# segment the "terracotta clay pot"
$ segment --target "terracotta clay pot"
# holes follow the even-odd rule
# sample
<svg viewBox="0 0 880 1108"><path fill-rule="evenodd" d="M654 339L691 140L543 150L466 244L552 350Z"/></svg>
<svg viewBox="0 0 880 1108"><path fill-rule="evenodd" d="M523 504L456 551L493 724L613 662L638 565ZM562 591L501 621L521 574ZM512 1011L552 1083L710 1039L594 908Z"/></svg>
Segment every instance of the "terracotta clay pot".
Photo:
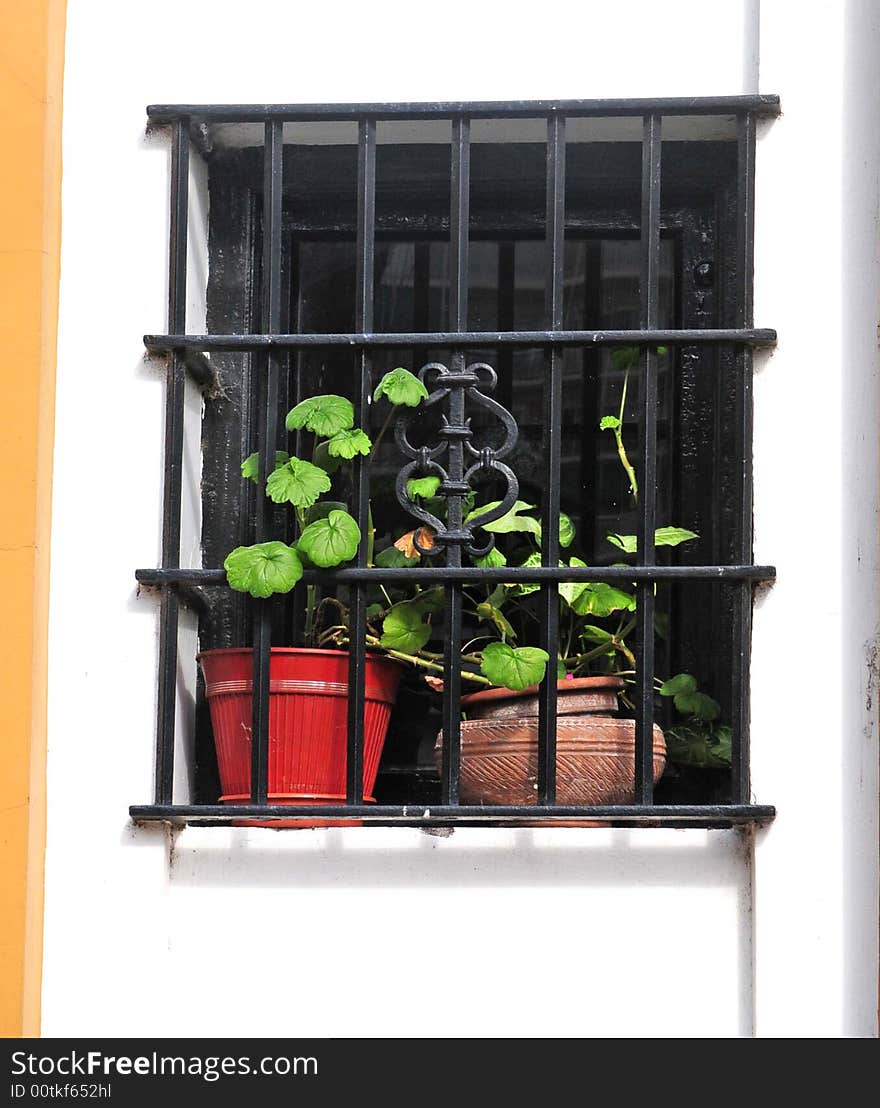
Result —
<svg viewBox="0 0 880 1108"><path fill-rule="evenodd" d="M559 681L557 715L557 803L564 805L632 804L634 797L635 724L633 720L613 718L609 713L618 707L617 695L624 683L616 677L593 677ZM538 703L537 686L518 692L505 689L491 689L462 697L462 709L468 717L461 723L461 803L472 804L535 805L537 792ZM662 730L655 725L653 731L654 782L658 781L665 767L666 748ZM443 736L438 736L435 753L439 762Z"/></svg>

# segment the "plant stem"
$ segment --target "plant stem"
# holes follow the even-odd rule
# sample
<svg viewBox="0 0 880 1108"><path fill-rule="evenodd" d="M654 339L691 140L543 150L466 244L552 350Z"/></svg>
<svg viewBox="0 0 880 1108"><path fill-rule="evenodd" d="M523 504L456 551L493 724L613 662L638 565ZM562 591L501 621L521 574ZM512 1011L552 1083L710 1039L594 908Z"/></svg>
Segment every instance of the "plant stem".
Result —
<svg viewBox="0 0 880 1108"><path fill-rule="evenodd" d="M375 452L377 450L380 443L388 428L395 413L395 407L390 405L387 415L378 435L376 437L372 442L372 448L371 452Z"/></svg>
<svg viewBox="0 0 880 1108"><path fill-rule="evenodd" d="M313 646L314 622L316 589L316 585L307 585L306 594L306 607L304 631L304 639L307 646Z"/></svg>
<svg viewBox="0 0 880 1108"><path fill-rule="evenodd" d="M381 646L380 640L375 636L367 635L365 641L369 645L380 649L389 656L431 671L442 674L444 670L443 666L428 661L421 657ZM468 680L488 686L492 684L489 680L481 675L474 674L462 669L461 674L463 679Z"/></svg>
<svg viewBox="0 0 880 1108"><path fill-rule="evenodd" d="M613 430L616 442L618 455L630 482L630 488L633 498L634 504L638 504L638 484L636 474L628 458L623 441L623 422L630 366L625 371L618 421L619 426Z"/></svg>

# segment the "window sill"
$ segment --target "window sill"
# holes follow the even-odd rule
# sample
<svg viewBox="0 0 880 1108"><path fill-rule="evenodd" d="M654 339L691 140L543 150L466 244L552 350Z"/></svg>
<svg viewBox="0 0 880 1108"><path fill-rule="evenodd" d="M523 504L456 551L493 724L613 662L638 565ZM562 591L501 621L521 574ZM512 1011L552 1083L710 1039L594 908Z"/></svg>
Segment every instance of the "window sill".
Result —
<svg viewBox="0 0 880 1108"><path fill-rule="evenodd" d="M161 822L179 825L224 825L234 820L237 825L260 824L278 820L289 826L298 819L306 823L319 819L363 821L364 825L431 827L458 826L534 826L537 822L549 826L598 821L604 826L659 826L713 828L765 824L775 819L776 809L769 805L556 806L552 807L522 806L378 805L305 807L236 805L135 805L128 810L135 823Z"/></svg>

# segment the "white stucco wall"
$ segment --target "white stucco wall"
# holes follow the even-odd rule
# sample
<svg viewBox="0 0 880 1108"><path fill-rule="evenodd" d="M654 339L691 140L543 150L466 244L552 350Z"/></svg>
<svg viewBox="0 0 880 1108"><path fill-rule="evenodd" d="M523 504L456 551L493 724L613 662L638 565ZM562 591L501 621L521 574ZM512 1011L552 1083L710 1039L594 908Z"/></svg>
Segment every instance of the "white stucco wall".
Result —
<svg viewBox="0 0 880 1108"><path fill-rule="evenodd" d="M156 0L145 6L69 0L64 113L63 231L50 628L49 775L43 1034L390 1035L635 1035L870 1034L876 1023L876 679L866 660L877 639L877 194L880 118L870 58L879 56L874 3L788 5L781 0L676 0L615 5L553 3L501 19L498 5L450 2L433 14L426 42L418 6L393 0L328 6ZM143 358L142 333L165 330L168 142L143 135L147 102L363 101L732 94L759 90L763 91L781 93L785 114L762 133L758 161L756 323L780 329L779 351L762 362L756 385L757 558L778 564L781 578L755 614L754 792L757 801L778 804L781 817L757 844L734 832L638 830L460 830L444 838L409 829L298 831L187 828L177 835L128 824L127 806L150 799L154 735L157 602L135 591L133 568L158 563L161 528L163 374ZM188 402L187 487L198 484L198 397ZM371 999L370 1016L338 1002L341 981ZM205 195L194 188L192 248L198 259ZM198 282L190 290L190 327L201 310ZM812 542L825 567L819 574L805 557ZM198 547L185 534L183 556L198 564ZM550 937L546 962L534 956L541 933ZM785 41L794 18L799 49ZM254 975L265 984L254 1006ZM817 696L819 664L828 688Z"/></svg>

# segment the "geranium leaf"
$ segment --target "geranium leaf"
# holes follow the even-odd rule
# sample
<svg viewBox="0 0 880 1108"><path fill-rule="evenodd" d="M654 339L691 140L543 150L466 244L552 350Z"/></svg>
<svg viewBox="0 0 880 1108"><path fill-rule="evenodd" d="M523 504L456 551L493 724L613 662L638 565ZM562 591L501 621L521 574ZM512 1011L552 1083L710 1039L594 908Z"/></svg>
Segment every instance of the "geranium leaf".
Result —
<svg viewBox="0 0 880 1108"><path fill-rule="evenodd" d="M371 439L359 427L338 432L329 439L326 445L329 457L351 460L356 454L369 455L372 447Z"/></svg>
<svg viewBox="0 0 880 1108"><path fill-rule="evenodd" d="M692 675L686 673L682 673L674 676L663 683L658 690L660 695L666 697L675 696L681 693L692 693L696 691L698 687L698 683Z"/></svg>
<svg viewBox="0 0 880 1108"><path fill-rule="evenodd" d="M477 605L476 611L479 620L492 623L500 633L509 639L515 639L516 635L514 629L502 612L489 601L485 601Z"/></svg>
<svg viewBox="0 0 880 1108"><path fill-rule="evenodd" d="M573 522L569 516L561 511L559 521L559 544L564 548L569 547L575 538L575 530Z"/></svg>
<svg viewBox="0 0 880 1108"><path fill-rule="evenodd" d="M419 557L408 557L405 553L393 546L376 553L374 560L376 566L384 568L406 568L417 565L419 561Z"/></svg>
<svg viewBox="0 0 880 1108"><path fill-rule="evenodd" d="M280 503L288 502L299 508L309 507L318 499L321 494L330 490L331 484L329 477L324 470L308 462L292 456L285 465L277 469L269 476L266 487L268 495L273 502Z"/></svg>
<svg viewBox="0 0 880 1108"><path fill-rule="evenodd" d="M604 582L587 582L585 588L572 604L573 610L580 615L593 615L599 617L604 617L616 611L624 610L629 611L635 610L636 604L635 597Z"/></svg>
<svg viewBox="0 0 880 1108"><path fill-rule="evenodd" d="M692 692L680 692L674 698L674 703L676 710L684 714L691 715L701 720L710 721L716 719L720 713L720 707L714 699L705 694L698 691Z"/></svg>
<svg viewBox="0 0 880 1108"><path fill-rule="evenodd" d="M591 624L585 624L580 629L580 634L583 639L598 645L603 645L611 642L613 637L611 633L601 627Z"/></svg>
<svg viewBox="0 0 880 1108"><path fill-rule="evenodd" d="M508 644L496 642L486 646L482 652L481 671L493 684L516 690L521 690L539 683L543 679L549 657L548 652L536 647L513 647Z"/></svg>
<svg viewBox="0 0 880 1108"><path fill-rule="evenodd" d="M666 546L675 547L686 541L699 537L697 533L683 528L673 527L663 527L655 530L655 546ZM607 541L629 554L635 553L637 549L637 537L633 535L623 535L612 533L606 535Z"/></svg>
<svg viewBox="0 0 880 1108"><path fill-rule="evenodd" d="M411 499L428 499L434 496L441 482L440 478L436 476L428 476L426 477L409 479L406 486L407 494Z"/></svg>
<svg viewBox="0 0 880 1108"><path fill-rule="evenodd" d="M303 567L296 550L281 542L273 541L245 547L238 547L229 554L224 562L229 584L235 590L249 593L254 597L265 598L277 593L287 593L302 577Z"/></svg>
<svg viewBox="0 0 880 1108"><path fill-rule="evenodd" d="M333 474L340 468L343 463L343 459L339 457L335 457L330 455L328 447L328 441L321 441L317 446L313 453L312 462L329 474Z"/></svg>
<svg viewBox="0 0 880 1108"><path fill-rule="evenodd" d="M624 371L633 367L639 359L639 347L634 345L619 347L611 351L611 363L613 368L618 371Z"/></svg>
<svg viewBox="0 0 880 1108"><path fill-rule="evenodd" d="M416 653L426 645L431 633L431 626L424 620L420 609L409 602L402 602L391 609L383 622L383 631L380 642L383 647L411 654Z"/></svg>
<svg viewBox="0 0 880 1108"><path fill-rule="evenodd" d="M289 412L286 418L286 426L288 430L305 429L323 437L330 437L341 431L352 428L354 424L354 410L350 400L332 393L309 398L301 402Z"/></svg>
<svg viewBox="0 0 880 1108"><path fill-rule="evenodd" d="M559 594L565 600L568 605L573 607L576 601L589 585L589 582L579 581L574 582L564 582L559 585ZM572 557L569 562L569 567L574 567L585 568L586 564L580 559L576 557Z"/></svg>
<svg viewBox="0 0 880 1108"><path fill-rule="evenodd" d="M497 568L507 565L507 560L505 556L497 547L493 547L487 554L474 560L477 567L484 568Z"/></svg>
<svg viewBox="0 0 880 1108"><path fill-rule="evenodd" d="M255 452L248 456L241 464L241 472L243 478L250 479L255 482L259 482L259 464L260 454ZM289 461L290 455L284 451L279 450L275 452L275 469L279 468Z"/></svg>
<svg viewBox="0 0 880 1108"><path fill-rule="evenodd" d="M522 513L533 510L535 506L522 501L517 500L509 511L498 519L478 526L491 533L514 533L519 532L530 533L539 538L541 528L538 520ZM465 523L472 522L485 513L498 507L501 502L497 501L477 507L466 518Z"/></svg>
<svg viewBox="0 0 880 1108"><path fill-rule="evenodd" d="M384 395L391 404L412 407L417 407L422 400L428 398L428 392L422 381L409 371L402 367L398 367L386 373L381 379L374 392L374 399L378 400Z"/></svg>
<svg viewBox="0 0 880 1108"><path fill-rule="evenodd" d="M357 552L361 534L357 523L348 512L332 509L326 518L319 519L307 526L300 536L297 546L314 565L324 568L338 565L353 558Z"/></svg>
<svg viewBox="0 0 880 1108"><path fill-rule="evenodd" d="M611 415L605 415L600 421L599 426L600 430L618 430L621 426L621 421L617 416Z"/></svg>
<svg viewBox="0 0 880 1108"><path fill-rule="evenodd" d="M521 597L529 595L539 590L541 586L539 582L518 582L510 587L512 595ZM537 552L532 552L522 564L520 568L526 568L540 566L542 562L541 554Z"/></svg>

